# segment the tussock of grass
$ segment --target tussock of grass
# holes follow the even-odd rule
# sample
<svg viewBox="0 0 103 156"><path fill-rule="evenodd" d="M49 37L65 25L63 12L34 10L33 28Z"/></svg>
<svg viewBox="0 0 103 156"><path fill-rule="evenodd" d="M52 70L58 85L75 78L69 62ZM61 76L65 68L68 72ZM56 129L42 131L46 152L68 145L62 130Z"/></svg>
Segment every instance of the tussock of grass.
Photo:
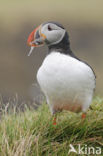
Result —
<svg viewBox="0 0 103 156"><path fill-rule="evenodd" d="M86 145L95 147L98 146L102 148L103 148L103 99L96 97L93 102L91 106L92 109L88 111L87 116L87 117L83 122L81 119L81 114L77 114L69 112L63 112L58 114L57 119L57 125L53 126L52 121L53 119L46 104L44 104L36 111L27 109L25 112L21 113L4 113L0 122L0 156L58 156L56 155L63 156L68 156L69 144L75 145L80 144L88 144Z"/></svg>

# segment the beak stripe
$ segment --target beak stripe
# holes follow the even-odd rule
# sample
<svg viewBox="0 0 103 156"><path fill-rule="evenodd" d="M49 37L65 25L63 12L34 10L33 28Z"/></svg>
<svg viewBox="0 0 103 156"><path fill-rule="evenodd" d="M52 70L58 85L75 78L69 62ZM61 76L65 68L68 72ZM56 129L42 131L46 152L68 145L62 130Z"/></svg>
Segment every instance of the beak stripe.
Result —
<svg viewBox="0 0 103 156"><path fill-rule="evenodd" d="M41 32L41 25L40 28L40 36L43 37L44 41L46 38L46 36L42 33Z"/></svg>

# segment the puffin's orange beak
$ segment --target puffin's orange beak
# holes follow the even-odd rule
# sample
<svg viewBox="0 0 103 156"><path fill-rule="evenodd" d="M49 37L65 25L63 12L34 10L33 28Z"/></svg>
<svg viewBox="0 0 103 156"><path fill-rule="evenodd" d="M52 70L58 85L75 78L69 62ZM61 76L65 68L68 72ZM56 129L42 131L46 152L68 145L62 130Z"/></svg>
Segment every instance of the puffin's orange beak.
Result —
<svg viewBox="0 0 103 156"><path fill-rule="evenodd" d="M31 32L28 38L27 43L29 46L34 47L40 47L38 46L43 45L44 41L46 38L46 36L45 35L41 33L41 29L42 25L39 26Z"/></svg>

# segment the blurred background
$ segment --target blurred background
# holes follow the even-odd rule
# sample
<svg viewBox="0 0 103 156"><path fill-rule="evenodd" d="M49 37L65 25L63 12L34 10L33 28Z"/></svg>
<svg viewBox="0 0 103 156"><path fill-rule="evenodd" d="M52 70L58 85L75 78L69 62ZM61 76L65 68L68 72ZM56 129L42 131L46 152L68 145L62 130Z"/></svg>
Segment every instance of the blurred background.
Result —
<svg viewBox="0 0 103 156"><path fill-rule="evenodd" d="M50 1L46 0L0 0L0 94L7 95L16 93L21 96L25 98L32 98L39 95L39 90L36 84L36 73L47 53L47 46L35 49L30 57L26 56L31 48L27 46L27 40L28 36L33 29L42 23L46 21L57 21L62 24L63 24L69 33L71 44L71 48L74 53L83 60L84 60L91 65L95 72L97 77L96 91L95 94L102 95L103 93L103 33L103 0L77 0L79 1L71 0L59 0L55 1L55 0Z"/></svg>

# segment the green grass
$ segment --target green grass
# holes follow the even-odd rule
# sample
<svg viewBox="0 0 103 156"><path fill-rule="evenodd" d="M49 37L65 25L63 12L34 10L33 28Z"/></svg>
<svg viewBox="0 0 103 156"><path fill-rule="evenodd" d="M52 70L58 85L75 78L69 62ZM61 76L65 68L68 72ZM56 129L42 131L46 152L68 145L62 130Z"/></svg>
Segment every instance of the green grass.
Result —
<svg viewBox="0 0 103 156"><path fill-rule="evenodd" d="M88 110L86 119L85 120L81 120L81 113L77 114L69 112L63 112L58 114L57 117L57 125L54 126L52 123L53 122L53 118L50 113L47 105L45 104L39 107L38 111L27 109L23 112L18 113L12 112L7 113L7 112L3 113L0 123L0 156L68 156L69 146L69 144L73 144L76 148L78 143L79 144L96 147L101 147L102 150L103 148L103 98L96 97L96 99L95 97L91 106L92 109ZM74 154L72 152L71 156Z"/></svg>

